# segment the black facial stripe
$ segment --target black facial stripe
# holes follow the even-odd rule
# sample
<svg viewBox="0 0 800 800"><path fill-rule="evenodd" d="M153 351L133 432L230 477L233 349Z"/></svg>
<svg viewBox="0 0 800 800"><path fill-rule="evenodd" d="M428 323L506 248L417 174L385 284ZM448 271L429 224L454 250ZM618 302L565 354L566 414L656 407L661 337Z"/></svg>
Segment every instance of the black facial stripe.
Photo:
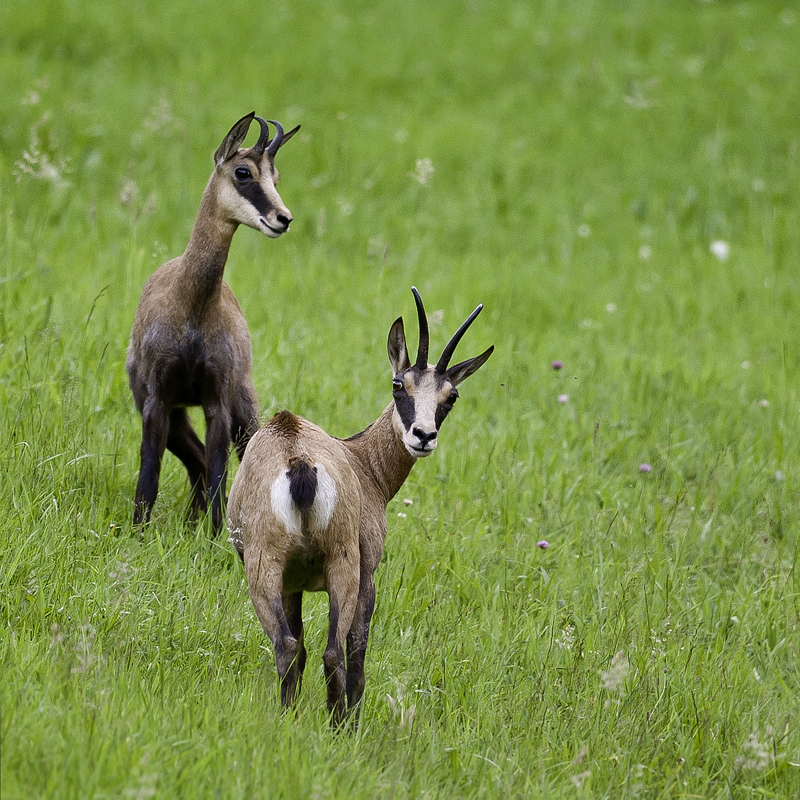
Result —
<svg viewBox="0 0 800 800"><path fill-rule="evenodd" d="M415 405L413 397L403 393L397 393L394 398L396 407L402 423L406 430L410 430L415 420Z"/></svg>
<svg viewBox="0 0 800 800"><path fill-rule="evenodd" d="M444 420L452 408L452 403L438 403L435 415L435 425L438 432Z"/></svg>
<svg viewBox="0 0 800 800"><path fill-rule="evenodd" d="M263 216L267 214L272 209L272 205L268 199L262 187L256 180L243 183L234 182L234 185L239 194L243 197Z"/></svg>

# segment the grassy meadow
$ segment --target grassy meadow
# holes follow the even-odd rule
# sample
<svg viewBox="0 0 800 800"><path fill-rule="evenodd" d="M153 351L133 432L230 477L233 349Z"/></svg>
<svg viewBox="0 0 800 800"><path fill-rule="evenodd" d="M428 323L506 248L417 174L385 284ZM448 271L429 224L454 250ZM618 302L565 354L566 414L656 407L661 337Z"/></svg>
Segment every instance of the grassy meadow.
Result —
<svg viewBox="0 0 800 800"><path fill-rule="evenodd" d="M4 0L0 8L0 788L1 798L787 798L800 796L800 12L791 1L460 0L178 3ZM288 235L274 242L244 227L235 236L226 272L250 326L262 418L287 407L344 437L374 421L391 396L386 339L392 320L403 313L412 349L418 336L410 285L418 286L431 316L434 356L478 301L486 306L458 349L463 359L496 345L488 364L465 384L434 456L418 464L388 510L389 530L377 588L361 728L354 734L333 734L327 724L321 663L328 617L324 594L305 603L310 666L296 713L280 715L273 651L252 610L241 565L223 534L182 524L188 493L183 467L168 453L152 524L144 531L132 526L140 431L123 364L133 314L147 275L185 247L217 146L235 120L251 110L302 130L278 155L281 196L296 218Z"/></svg>

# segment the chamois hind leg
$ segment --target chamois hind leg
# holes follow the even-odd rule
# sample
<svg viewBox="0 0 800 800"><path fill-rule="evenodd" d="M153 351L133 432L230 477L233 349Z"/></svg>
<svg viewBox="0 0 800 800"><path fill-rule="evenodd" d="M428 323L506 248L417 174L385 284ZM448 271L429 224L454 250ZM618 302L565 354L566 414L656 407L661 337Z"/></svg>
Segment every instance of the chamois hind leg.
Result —
<svg viewBox="0 0 800 800"><path fill-rule="evenodd" d="M274 645L277 671L281 686L281 702L284 707L289 707L294 700L295 692L291 677L287 677L298 654L298 640L291 632L282 601L282 565L258 551L251 548L245 550L244 561L250 596L257 615L264 631Z"/></svg>
<svg viewBox="0 0 800 800"><path fill-rule="evenodd" d="M352 624L347 637L347 666L346 685L348 714L357 727L360 714L360 702L363 695L365 685L364 664L370 628L371 618L373 614L375 601L375 586L372 574L361 574L359 593Z"/></svg>
<svg viewBox="0 0 800 800"><path fill-rule="evenodd" d="M148 522L157 497L161 464L168 436L169 422L166 404L152 396L146 399L142 407L142 439L140 451L140 471L135 494L134 525Z"/></svg>
<svg viewBox="0 0 800 800"><path fill-rule="evenodd" d="M283 593L283 607L291 633L297 641L297 650L296 655L287 672L284 682L288 705L292 705L301 690L303 673L305 668L307 652L304 643L304 632L302 616L302 592Z"/></svg>
<svg viewBox="0 0 800 800"><path fill-rule="evenodd" d="M205 409L206 417L206 445L205 450L209 500L211 504L213 529L216 533L222 526L230 442L231 418L230 413L224 405L220 404L213 407Z"/></svg>
<svg viewBox="0 0 800 800"><path fill-rule="evenodd" d="M239 459L241 461L250 438L256 433L259 427L257 396L251 380L240 386L235 395L231 415L232 420L231 431L231 437Z"/></svg>
<svg viewBox="0 0 800 800"><path fill-rule="evenodd" d="M183 462L188 474L191 488L190 511L190 518L194 520L205 507L206 502L205 493L205 450L202 442L194 431L186 409L180 408L172 410L169 419L169 430L166 445L169 450Z"/></svg>
<svg viewBox="0 0 800 800"><path fill-rule="evenodd" d="M346 687L345 644L347 634L351 626L357 601L359 576L357 569L353 569L345 554L342 557L330 560L326 566L326 578L330 603L329 618L329 633L326 649L323 655L324 670L327 688L327 707L331 717L331 725L338 726L344 721L346 714ZM351 559L357 558L357 553L351 553Z"/></svg>

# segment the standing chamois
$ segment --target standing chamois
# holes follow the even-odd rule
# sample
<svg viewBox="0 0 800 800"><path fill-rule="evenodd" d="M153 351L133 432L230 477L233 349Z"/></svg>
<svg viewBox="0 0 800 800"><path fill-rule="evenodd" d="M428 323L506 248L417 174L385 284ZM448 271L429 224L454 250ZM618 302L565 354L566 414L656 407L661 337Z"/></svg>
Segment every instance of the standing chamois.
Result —
<svg viewBox="0 0 800 800"><path fill-rule="evenodd" d="M457 386L485 363L494 348L449 368L449 362L461 337L482 309L480 304L449 341L436 365L428 365L428 324L420 296L412 286L419 318L420 340L415 365L409 362L402 317L393 322L388 339L388 353L393 372L393 399L375 423L349 439L334 438L310 422L287 411L280 412L251 439L232 486L227 516L232 542L243 559L250 595L262 627L274 644L283 706L290 707L299 691L306 659L301 606L303 591L326 591L329 596L329 634L323 658L327 690L327 704L332 724L339 725L352 713L357 724L359 703L365 687L364 661L375 598L374 573L380 561L387 529L386 508L407 477L417 458L429 456L437 446L439 429L458 397Z"/></svg>
<svg viewBox="0 0 800 800"><path fill-rule="evenodd" d="M252 356L249 331L237 300L222 278L232 238L240 223L255 229L274 239L287 232L293 217L275 188L279 176L273 162L279 149L300 127L285 133L280 123L272 122L277 132L270 141L268 122L250 113L236 122L215 153L215 167L201 199L200 207L185 253L161 266L146 282L133 324L126 365L136 406L142 417L141 465L135 496L134 523L148 522L157 496L161 462L166 447L186 465L191 488L191 517L196 518L210 500L214 530L222 526L227 466L231 441L240 459L250 438L258 428L257 395L250 376ZM203 406L206 424L206 446L201 442L190 422L186 406ZM239 149L254 118L260 123L261 133L254 147Z"/></svg>

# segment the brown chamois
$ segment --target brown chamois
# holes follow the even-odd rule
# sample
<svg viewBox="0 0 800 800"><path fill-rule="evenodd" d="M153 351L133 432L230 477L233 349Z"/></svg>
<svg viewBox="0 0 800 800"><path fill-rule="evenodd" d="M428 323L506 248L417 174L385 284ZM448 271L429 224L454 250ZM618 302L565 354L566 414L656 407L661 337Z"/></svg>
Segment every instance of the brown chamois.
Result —
<svg viewBox="0 0 800 800"><path fill-rule="evenodd" d="M228 523L232 542L243 559L250 595L261 625L274 644L283 706L291 706L300 688L306 657L301 606L303 591L326 591L329 596L329 634L323 658L327 690L327 704L333 726L350 717L357 725L359 704L365 687L364 662L375 599L374 573L380 561L387 529L386 508L407 477L417 458L428 456L435 450L441 425L458 397L457 386L485 363L494 349L450 367L449 362L461 337L480 312L480 304L449 341L436 365L428 365L428 325L420 295L412 286L419 319L420 339L415 365L409 362L402 317L393 322L388 339L388 353L393 372L393 399L375 423L349 439L333 438L314 424L285 410L279 413L252 437L232 486L228 508Z"/></svg>
<svg viewBox="0 0 800 800"><path fill-rule="evenodd" d="M161 464L165 447L175 454L187 468L191 490L190 517L196 518L210 500L214 531L222 527L226 474L231 441L240 459L250 438L258 428L257 395L250 376L252 356L249 331L238 302L222 276L233 236L240 223L255 229L274 239L287 232L293 217L275 188L279 176L273 162L280 147L295 134L299 126L285 134L280 123L272 122L277 131L270 141L268 122L251 113L237 121L214 154L215 167L202 196L199 210L185 253L161 266L146 282L132 328L126 366L136 406L142 417L141 466L135 495L134 524L148 521L157 496ZM202 406L206 423L205 447L191 425L186 406ZM261 133L253 148L239 149L254 118L260 123Z"/></svg>

